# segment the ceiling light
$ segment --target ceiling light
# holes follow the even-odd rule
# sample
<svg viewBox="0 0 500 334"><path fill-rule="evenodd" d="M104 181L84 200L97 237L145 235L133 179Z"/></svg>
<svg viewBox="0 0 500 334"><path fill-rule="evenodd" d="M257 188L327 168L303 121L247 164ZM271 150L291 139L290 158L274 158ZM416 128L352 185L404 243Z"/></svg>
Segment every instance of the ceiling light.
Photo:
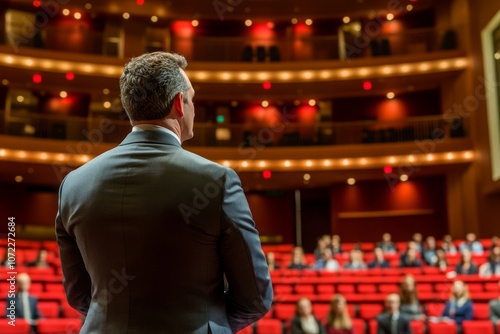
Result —
<svg viewBox="0 0 500 334"><path fill-rule="evenodd" d="M356 179L353 178L349 178L347 181L348 185L355 185L356 183Z"/></svg>

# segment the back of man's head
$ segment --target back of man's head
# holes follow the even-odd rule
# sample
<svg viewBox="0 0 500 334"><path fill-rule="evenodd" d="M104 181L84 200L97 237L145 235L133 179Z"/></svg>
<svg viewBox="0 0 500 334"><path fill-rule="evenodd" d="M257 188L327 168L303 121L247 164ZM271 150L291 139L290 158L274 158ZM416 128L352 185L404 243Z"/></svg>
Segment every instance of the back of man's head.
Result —
<svg viewBox="0 0 500 334"><path fill-rule="evenodd" d="M172 107L175 96L183 91L185 99L190 86L181 71L187 67L187 61L183 56L173 53L161 52L145 53L138 57L133 58L126 64L123 72L120 78L120 87L122 104L131 122L138 121L163 119L168 116Z"/></svg>

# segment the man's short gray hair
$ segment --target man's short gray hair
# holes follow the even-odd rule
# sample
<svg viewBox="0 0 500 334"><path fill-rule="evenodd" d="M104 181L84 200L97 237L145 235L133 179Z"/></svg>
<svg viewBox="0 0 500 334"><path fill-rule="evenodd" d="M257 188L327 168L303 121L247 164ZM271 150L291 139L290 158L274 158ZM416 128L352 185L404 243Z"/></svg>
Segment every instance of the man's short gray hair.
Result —
<svg viewBox="0 0 500 334"><path fill-rule="evenodd" d="M155 120L165 118L170 113L174 99L180 92L184 93L184 103L187 103L187 92L189 89L189 84L180 71L187 67L187 61L183 56L173 53L161 52L147 53L131 59L125 66L124 70L120 78L120 87L122 104L128 116L131 121Z"/></svg>

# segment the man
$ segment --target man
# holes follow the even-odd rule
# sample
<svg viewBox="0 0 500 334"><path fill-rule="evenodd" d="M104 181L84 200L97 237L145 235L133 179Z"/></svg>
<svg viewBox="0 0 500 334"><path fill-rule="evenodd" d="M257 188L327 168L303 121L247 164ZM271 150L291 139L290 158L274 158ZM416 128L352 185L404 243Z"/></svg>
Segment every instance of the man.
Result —
<svg viewBox="0 0 500 334"><path fill-rule="evenodd" d="M478 241L476 235L473 233L468 233L466 236L466 240L460 244L459 249L460 252L462 252L466 249L470 250L473 254L474 255L482 255L483 253L483 248L482 244Z"/></svg>
<svg viewBox="0 0 500 334"><path fill-rule="evenodd" d="M374 254L374 260L368 264L368 268L388 268L390 267L390 263L384 258L384 253L381 247L375 247L373 252Z"/></svg>
<svg viewBox="0 0 500 334"><path fill-rule="evenodd" d="M8 298L6 306L7 306L6 315L12 314L12 309L15 313L15 318L21 318L31 325L33 332L36 332L37 324L38 319L43 318L38 308L38 299L29 294L29 290L31 283L31 277L26 273L19 273L16 277L17 292L13 298Z"/></svg>
<svg viewBox="0 0 500 334"><path fill-rule="evenodd" d="M377 325L377 334L411 334L410 323L410 318L406 315L399 312L400 302L400 298L398 294L389 294L385 300L385 312L376 317Z"/></svg>
<svg viewBox="0 0 500 334"><path fill-rule="evenodd" d="M87 317L80 333L132 334L163 333L233 333L263 317L269 309L272 301L272 289L269 272L254 223L237 174L233 171L182 149L181 143L193 137L194 110L193 99L195 92L184 70L187 65L185 58L172 53L156 52L134 58L127 64L120 79L121 100L134 128L119 146L101 155L67 175L60 187L56 231L61 257L65 288L69 303Z"/></svg>

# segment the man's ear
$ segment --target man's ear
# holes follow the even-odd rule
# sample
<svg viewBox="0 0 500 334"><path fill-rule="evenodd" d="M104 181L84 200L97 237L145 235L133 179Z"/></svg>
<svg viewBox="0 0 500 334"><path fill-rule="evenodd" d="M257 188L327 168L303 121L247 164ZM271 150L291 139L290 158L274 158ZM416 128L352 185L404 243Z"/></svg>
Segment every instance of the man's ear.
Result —
<svg viewBox="0 0 500 334"><path fill-rule="evenodd" d="M183 92L179 92L174 98L173 105L174 113L175 111L177 116L182 118L184 115L184 96Z"/></svg>

